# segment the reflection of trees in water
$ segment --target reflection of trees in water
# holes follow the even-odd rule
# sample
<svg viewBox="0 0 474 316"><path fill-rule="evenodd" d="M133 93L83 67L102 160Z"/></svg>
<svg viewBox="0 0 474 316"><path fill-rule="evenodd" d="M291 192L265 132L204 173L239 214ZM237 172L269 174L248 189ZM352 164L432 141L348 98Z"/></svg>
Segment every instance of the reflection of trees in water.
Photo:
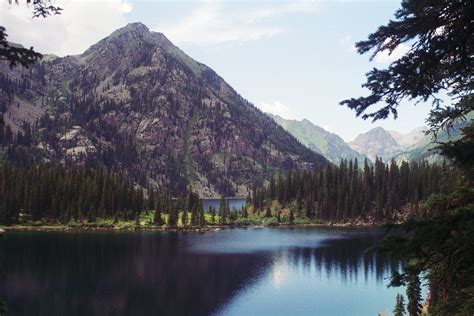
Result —
<svg viewBox="0 0 474 316"><path fill-rule="evenodd" d="M353 283L357 283L359 277L363 276L365 283L374 279L378 282L389 282L385 278L390 275L392 270L399 270L399 263L389 257L373 251L366 251L378 241L377 237L373 236L372 238L365 235L358 237L355 234L352 238L328 240L323 247L317 248L296 248L286 254L290 257L288 261L293 263L293 268L300 268L308 272L315 268L318 274L327 278L332 277L340 278L342 284Z"/></svg>
<svg viewBox="0 0 474 316"><path fill-rule="evenodd" d="M393 264L390 260L372 253L363 254L376 240L365 236L329 241L320 248L292 248L272 255L254 254L233 254L191 253L187 251L188 241L182 234L120 233L63 234L32 234L10 235L5 253L8 272L0 293L7 298L12 315L28 315L32 314L49 315L93 315L208 314L215 310L246 285L254 281L262 271L271 266L271 258L276 256L291 268L302 268L304 273L314 270L341 278L343 283L355 281L363 275L366 280L376 277L378 281ZM276 277L275 282L279 282L287 271L283 268Z"/></svg>
<svg viewBox="0 0 474 316"><path fill-rule="evenodd" d="M10 241L15 250L15 259L7 260L9 271L4 287L1 291L8 298L9 308L13 314L26 315L34 314L49 315L57 314L78 315L111 315L190 314L194 315L207 314L224 302L237 290L247 283L267 264L266 259L255 255L231 255L189 254L181 251L182 244L176 234L169 234L156 238L157 234L143 234L140 238L126 234L96 236L85 234L63 234L58 238L48 235L23 236Z"/></svg>

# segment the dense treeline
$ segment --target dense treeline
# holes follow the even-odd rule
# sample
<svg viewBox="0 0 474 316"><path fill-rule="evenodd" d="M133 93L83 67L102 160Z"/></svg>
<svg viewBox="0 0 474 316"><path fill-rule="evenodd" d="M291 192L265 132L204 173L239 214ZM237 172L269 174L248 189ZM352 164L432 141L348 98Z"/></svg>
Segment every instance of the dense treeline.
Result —
<svg viewBox="0 0 474 316"><path fill-rule="evenodd" d="M274 201L278 201L280 207L290 209L288 216L291 223L295 217L321 221L340 222L351 220L374 221L393 221L401 213L418 214L420 202L425 201L433 194L446 193L458 180L460 175L457 169L446 164L441 165L414 162L397 165L394 161L386 165L378 158L373 166L366 163L361 170L357 161L343 161L338 165L330 164L315 172L295 170L286 174L271 178L268 186L254 189L247 199L247 207L237 212L231 212L225 199L221 198L220 213L211 208L207 224L233 224L239 217L247 218L249 213L279 218L280 210L275 211ZM17 166L10 163L3 163L0 167L0 223L10 224L26 220L54 219L67 223L70 219L93 222L97 218L136 219L142 212L155 211L153 221L155 225L177 226L179 221L182 225L200 226L206 223L201 201L198 195L190 190L173 199L170 194L151 189L145 190L138 186L123 174L96 167L77 166L73 167L38 165L30 167Z"/></svg>
<svg viewBox="0 0 474 316"><path fill-rule="evenodd" d="M267 187L254 189L252 202L254 209L261 210L268 209L272 200L277 200L282 207L288 207L300 217L304 216L308 218L336 222L355 219L394 220L397 212L407 208L411 211L418 210L420 202L424 200L434 193L446 192L456 182L460 175L458 170L446 164L440 165L423 162L403 162L399 165L392 161L386 165L381 159L377 159L374 164L370 165L365 161L362 169L360 169L357 160L353 161L344 160L338 165L328 164L325 168L312 172L306 171L302 172L297 170L289 173L284 177L280 175L276 180L272 177Z"/></svg>
<svg viewBox="0 0 474 316"><path fill-rule="evenodd" d="M101 168L74 167L67 169L61 166L53 166L40 165L28 168L17 167L8 163L3 163L0 167L0 223L9 224L20 221L20 216L38 220L45 218L52 218L67 222L72 218L94 221L97 216L109 217L118 215L128 219L135 218L136 214L144 209L145 201L142 189L137 188L121 174L108 171Z"/></svg>
<svg viewBox="0 0 474 316"><path fill-rule="evenodd" d="M0 167L0 224L8 225L21 222L53 220L67 223L72 220L80 222L95 222L97 218L129 221L134 220L138 221L141 213L153 211L153 224L160 226L166 224L171 227L177 226L180 220L181 226L202 226L204 222L204 213L201 200L198 194L191 191L183 192L182 196L173 199L169 193L159 193L152 189L145 190L137 186L127 177L119 172L108 171L104 168L83 166L67 167L59 165L37 165L30 167L17 166L10 163L2 163Z"/></svg>

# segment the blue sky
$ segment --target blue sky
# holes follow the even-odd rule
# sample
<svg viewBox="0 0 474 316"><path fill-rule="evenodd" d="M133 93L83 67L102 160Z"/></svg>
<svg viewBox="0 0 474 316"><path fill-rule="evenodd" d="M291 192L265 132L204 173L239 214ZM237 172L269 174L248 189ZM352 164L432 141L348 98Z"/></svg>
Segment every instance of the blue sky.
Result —
<svg viewBox="0 0 474 316"><path fill-rule="evenodd" d="M369 62L369 55L359 56L352 45L358 40L365 39L368 34L389 20L400 5L399 1L208 1L135 1L113 0L102 1L56 0L57 4L64 7L63 17L49 17L46 21L31 20L23 8L0 9L0 17L9 31L10 39L28 46L32 45L40 51L62 55L79 53L117 28L129 22L143 22L152 30L162 32L191 57L211 67L236 89L241 95L262 109L292 119L308 119L318 125L338 134L349 142L359 134L377 126L405 133L423 124L430 107L428 104L406 104L400 108L399 119L373 123L355 117L354 112L339 105L340 101L348 97L363 95L365 91L360 87L364 80L364 74L374 67L386 67L392 59L402 55L408 47L402 47L391 56L384 54ZM43 32L39 37L32 29Z"/></svg>

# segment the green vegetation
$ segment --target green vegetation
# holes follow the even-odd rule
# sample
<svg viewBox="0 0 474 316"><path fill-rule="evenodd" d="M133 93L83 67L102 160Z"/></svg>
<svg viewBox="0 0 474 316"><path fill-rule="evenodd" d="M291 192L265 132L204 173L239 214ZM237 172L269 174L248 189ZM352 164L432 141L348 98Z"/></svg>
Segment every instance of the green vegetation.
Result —
<svg viewBox="0 0 474 316"><path fill-rule="evenodd" d="M295 223L301 223L302 219L335 223L356 222L382 223L403 221L408 217L421 217L425 211L422 206L432 194L443 194L448 192L449 188L456 184L462 173L456 168L446 164L440 165L423 162L402 162L401 166L392 161L385 165L381 160L377 159L372 167L365 161L363 170L359 170L358 161L349 161L343 160L338 166L329 164L323 169L312 172L295 170L284 176L280 175L275 180L272 176L268 186L254 189L251 197L248 198L253 208L269 215L270 207L274 212L286 208L290 217L292 212Z"/></svg>
<svg viewBox="0 0 474 316"><path fill-rule="evenodd" d="M172 228L212 226L283 225L302 225L344 223L368 224L402 221L408 217L422 217L429 213L425 209L438 210L432 205L438 203L459 178L458 170L445 164L441 166L424 163L403 163L400 167L393 162L387 166L378 159L373 167L366 163L363 171L359 170L357 163L344 161L338 166L330 165L314 172L296 170L285 176L271 177L268 187L256 188L248 198L244 208L235 212L231 211L228 202L222 194L219 215L214 208L205 214L199 196L192 191L172 199L169 193L155 191L151 188L146 191L132 182L121 173L111 172L101 168L52 166L40 165L26 168L18 167L6 162L0 166L0 224L7 225L47 226L54 225L77 228L113 228L120 229L143 228Z"/></svg>
<svg viewBox="0 0 474 316"><path fill-rule="evenodd" d="M395 18L379 28L365 40L355 44L361 55L373 50L372 59L380 52L392 52L402 44L410 45L409 52L394 61L385 69L373 69L367 73L367 81L362 85L371 92L368 96L348 99L340 103L356 111L356 115L375 120L384 119L391 115L397 117L397 108L405 100L421 102L432 101L432 109L427 119L433 133L438 134L451 128L460 120L464 120L474 110L474 95L472 89L474 30L471 22L474 3L469 0L450 1L446 0L405 0L395 14ZM420 276L426 277L429 291L428 309L429 315L474 315L474 122L470 120L459 138L440 145L440 152L460 169L454 182L446 183L445 188L426 199L421 216L392 229L380 247L402 260L404 269L402 273L394 272L391 283L395 286L407 285L407 309L410 316L420 315ZM441 101L443 93L451 97L450 104ZM383 103L382 107L374 111L374 106Z"/></svg>
<svg viewBox="0 0 474 316"><path fill-rule="evenodd" d="M28 168L17 167L9 163L2 163L0 167L0 223L7 225L13 224L24 220L39 221L45 219L53 219L67 224L73 219L79 222L87 221L95 222L96 218L112 218L116 217L128 220L134 219L139 212L145 209L145 200L143 190L138 188L123 175L99 168L77 167L65 168L61 166L53 166L41 165Z"/></svg>
<svg viewBox="0 0 474 316"><path fill-rule="evenodd" d="M350 148L349 145L344 142L344 140L335 134L329 132L305 119L301 121L284 119L277 115L267 114L271 117L281 126L305 146L318 153L322 154L325 158L334 163L339 163L341 159L345 159L352 160L356 158L360 161L364 160L365 156Z"/></svg>
<svg viewBox="0 0 474 316"><path fill-rule="evenodd" d="M67 96L70 90L69 88L70 82L69 80L63 80L61 83L60 87L60 91L62 95Z"/></svg>
<svg viewBox="0 0 474 316"><path fill-rule="evenodd" d="M394 316L401 316L405 315L405 306L404 299L403 295L399 294L397 294L396 298L396 302L395 307L393 311Z"/></svg>
<svg viewBox="0 0 474 316"><path fill-rule="evenodd" d="M79 220L72 218L67 222L62 222L57 220L45 218L34 221L24 214L20 214L20 220L9 226L15 229L34 229L35 227L39 229L65 229L106 229L127 230L144 229L157 230L170 228L179 229L187 228L192 229L206 227L213 228L211 227L232 226L239 227L264 225L269 226L290 225L289 216L290 212L288 211L283 215L282 220L278 220L277 216L267 217L262 213L253 213L245 218L239 211L232 217L226 219L224 224L221 216L217 215L213 218L211 213L204 213L204 224L191 225L191 220L188 212L186 212L187 216L186 225L183 225L182 219L185 212L181 211L177 213L178 221L174 224L169 222L170 214L160 214L161 224L155 222L157 211L150 210L145 212L139 212L138 219L108 218L97 218L93 221L89 221L85 219ZM328 225L331 223L325 223L321 221L316 221L306 218L299 218L294 221L294 225L312 225L317 224Z"/></svg>

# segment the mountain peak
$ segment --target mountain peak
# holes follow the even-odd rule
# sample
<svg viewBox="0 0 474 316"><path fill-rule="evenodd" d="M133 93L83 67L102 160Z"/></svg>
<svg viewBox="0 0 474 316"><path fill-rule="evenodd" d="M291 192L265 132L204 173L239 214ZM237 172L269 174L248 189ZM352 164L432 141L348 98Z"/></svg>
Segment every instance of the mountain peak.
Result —
<svg viewBox="0 0 474 316"><path fill-rule="evenodd" d="M368 134L387 135L391 134L388 131L381 127L377 127L373 128L364 134Z"/></svg>
<svg viewBox="0 0 474 316"><path fill-rule="evenodd" d="M403 149L389 132L381 127L376 127L363 134L358 135L355 140L349 143L349 146L353 149L364 154L369 157L373 162L377 156L378 157L386 161L403 151Z"/></svg>
<svg viewBox="0 0 474 316"><path fill-rule="evenodd" d="M136 183L145 186L162 187L174 193L184 191L189 185L202 196L213 197L223 194L230 196L246 196L248 188L262 184L274 170L308 169L326 165L327 159L305 147L242 97L210 68L194 60L174 45L163 34L150 31L143 23L131 23L91 46L84 54L56 59L54 63L44 62L44 71L49 85L38 85L30 72L24 71L25 82L35 89L21 90L12 82L11 89L22 102L21 110L28 114L32 122L40 119L43 112L55 122L51 124L38 126L58 136L51 140L39 135L34 141L40 144L53 142L59 146L43 152L52 163L66 161L81 163L93 162L131 175ZM30 115L29 109L40 96L45 96L51 87L62 87L51 92L51 101L34 111L39 116ZM12 122L12 129L20 130L24 124ZM19 111L19 107L8 104L7 110Z"/></svg>
<svg viewBox="0 0 474 316"><path fill-rule="evenodd" d="M278 115L266 113L271 117L284 129L286 130L307 147L317 153L321 154L327 159L335 163L339 163L341 159L352 159L356 158L360 161L364 161L365 157L359 153L353 150L337 135L329 132L313 123L307 119L297 120L291 120L282 118Z"/></svg>
<svg viewBox="0 0 474 316"><path fill-rule="evenodd" d="M116 30L110 35L111 37L118 36L119 36L125 33L132 33L135 35L142 35L149 34L150 32L149 28L147 26L140 22L132 22L134 23L129 23L125 26L121 28Z"/></svg>
<svg viewBox="0 0 474 316"><path fill-rule="evenodd" d="M129 23L125 26L121 28L116 30L107 37L106 39L116 38L126 34L125 39L128 40L146 39L148 41L161 46L175 46L171 42L163 33L159 32L152 31L144 24L140 22L132 22L134 23Z"/></svg>

